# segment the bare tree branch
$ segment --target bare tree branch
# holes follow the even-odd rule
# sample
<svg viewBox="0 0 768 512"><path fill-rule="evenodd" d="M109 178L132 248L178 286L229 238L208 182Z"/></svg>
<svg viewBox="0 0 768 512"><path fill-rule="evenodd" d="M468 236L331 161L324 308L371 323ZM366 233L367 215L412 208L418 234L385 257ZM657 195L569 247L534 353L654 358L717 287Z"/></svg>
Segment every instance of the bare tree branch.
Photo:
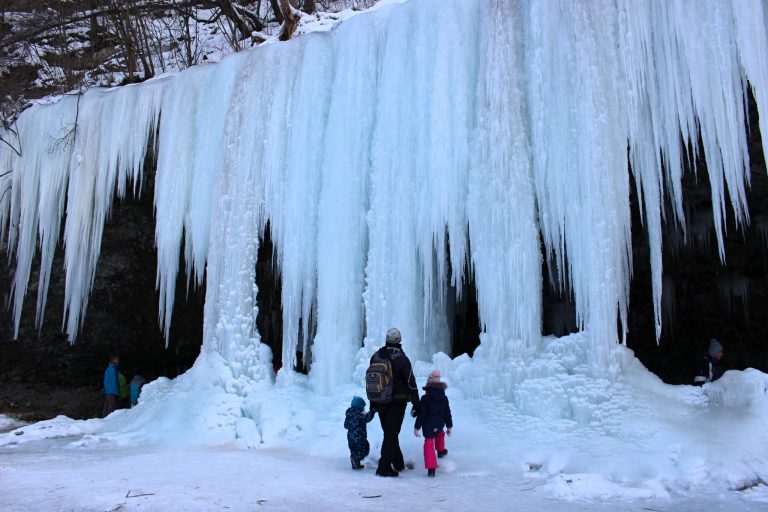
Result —
<svg viewBox="0 0 768 512"><path fill-rule="evenodd" d="M12 142L1 136L0 137L0 142L8 146L17 156L21 157L22 155L21 141L18 130L14 128L8 120L4 112L2 121L3 127L6 131L12 134L16 139L18 144L18 148L13 145ZM15 124L15 121L12 122Z"/></svg>
<svg viewBox="0 0 768 512"><path fill-rule="evenodd" d="M2 195L0 195L0 204L2 204L2 202L5 196L9 191L10 193L11 187L9 186L4 190Z"/></svg>
<svg viewBox="0 0 768 512"><path fill-rule="evenodd" d="M21 150L20 146L18 149L15 147L7 140L1 136L0 137L0 142L1 142L9 147L16 155L20 157L22 156ZM0 175L1 178L4 175Z"/></svg>

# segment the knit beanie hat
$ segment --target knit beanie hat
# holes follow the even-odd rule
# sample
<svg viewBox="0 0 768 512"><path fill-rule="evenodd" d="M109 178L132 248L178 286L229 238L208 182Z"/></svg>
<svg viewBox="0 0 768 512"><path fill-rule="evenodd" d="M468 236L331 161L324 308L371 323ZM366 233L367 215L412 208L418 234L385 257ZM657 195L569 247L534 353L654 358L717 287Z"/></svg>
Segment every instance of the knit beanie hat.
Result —
<svg viewBox="0 0 768 512"><path fill-rule="evenodd" d="M351 402L351 407L356 409L360 409L360 410L364 409L366 404L365 400L358 396L354 396Z"/></svg>
<svg viewBox="0 0 768 512"><path fill-rule="evenodd" d="M708 355L712 358L716 357L717 353L723 351L723 346L718 340L713 338L710 341L708 352Z"/></svg>
<svg viewBox="0 0 768 512"><path fill-rule="evenodd" d="M401 335L400 331L396 328L390 328L386 334L386 344L395 345L401 343Z"/></svg>
<svg viewBox="0 0 768 512"><path fill-rule="evenodd" d="M427 385L428 385L441 382L441 373L439 369L434 369L429 375L427 381Z"/></svg>

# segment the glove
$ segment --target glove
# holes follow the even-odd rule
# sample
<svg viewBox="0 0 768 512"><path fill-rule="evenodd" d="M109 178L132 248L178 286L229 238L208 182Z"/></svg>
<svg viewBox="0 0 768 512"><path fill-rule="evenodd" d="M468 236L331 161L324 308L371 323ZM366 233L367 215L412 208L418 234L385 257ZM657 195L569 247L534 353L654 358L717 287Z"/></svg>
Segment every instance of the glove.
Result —
<svg viewBox="0 0 768 512"><path fill-rule="evenodd" d="M449 435L449 438L452 434L452 428L447 428L446 433L448 437Z"/></svg>
<svg viewBox="0 0 768 512"><path fill-rule="evenodd" d="M414 429L414 434L416 438L421 437L421 433L420 433L419 429Z"/></svg>

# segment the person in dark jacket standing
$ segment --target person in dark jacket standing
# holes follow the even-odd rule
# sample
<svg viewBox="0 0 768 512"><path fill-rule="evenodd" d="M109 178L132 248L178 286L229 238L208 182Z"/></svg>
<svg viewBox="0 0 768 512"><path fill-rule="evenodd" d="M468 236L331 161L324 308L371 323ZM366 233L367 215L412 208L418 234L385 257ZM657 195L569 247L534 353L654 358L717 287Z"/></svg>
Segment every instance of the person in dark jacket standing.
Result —
<svg viewBox="0 0 768 512"><path fill-rule="evenodd" d="M718 380L728 368L723 359L724 352L722 344L718 340L713 338L710 341L707 357L703 359L697 375L694 379L694 385L700 385Z"/></svg>
<svg viewBox="0 0 768 512"><path fill-rule="evenodd" d="M351 464L353 469L361 469L365 466L360 462L369 454L370 449L370 445L367 439L367 431L366 424L372 420L375 412L372 408L368 413L364 412L365 402L361 397L354 396L351 402L351 406L346 410L344 426L347 430L348 444L350 451L350 456Z"/></svg>
<svg viewBox="0 0 768 512"><path fill-rule="evenodd" d="M109 364L104 373L103 383L105 399L102 413L102 417L105 417L117 409L118 403L118 397L120 393L120 389L117 369L120 360L118 356L113 354L110 358Z"/></svg>
<svg viewBox="0 0 768 512"><path fill-rule="evenodd" d="M394 381L393 399L385 404L376 404L376 410L378 414L383 432L383 442L381 448L381 454L376 474L380 476L391 477L399 476L398 472L405 469L405 462L398 440L408 400L413 404L411 414L416 417L419 407L419 396L410 361L403 351L401 344L401 332L395 328L387 330L385 346L379 349L379 357L390 359Z"/></svg>
<svg viewBox="0 0 768 512"><path fill-rule="evenodd" d="M440 380L441 376L440 371L436 369L429 375L427 383L424 389L425 393L421 398L419 411L414 430L415 437L420 437L420 428L424 436L424 455L425 467L428 471L428 477L434 477L437 466L437 458L441 458L447 455L448 451L445 447L445 435L451 436L453 424L449 401L445 394L446 384ZM447 431L443 431L444 427L447 427Z"/></svg>

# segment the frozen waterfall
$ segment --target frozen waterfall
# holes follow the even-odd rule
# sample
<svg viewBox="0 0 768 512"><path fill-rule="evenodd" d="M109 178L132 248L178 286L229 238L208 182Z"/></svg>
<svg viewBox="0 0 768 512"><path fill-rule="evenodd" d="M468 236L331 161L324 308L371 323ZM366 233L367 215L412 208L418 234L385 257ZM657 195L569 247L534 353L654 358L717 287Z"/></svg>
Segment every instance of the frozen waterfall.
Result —
<svg viewBox="0 0 768 512"><path fill-rule="evenodd" d="M541 349L542 258L551 258L575 302L577 324L590 338L589 361L596 372L608 366L611 349L625 331L631 273L630 186L637 186L650 241L657 337L662 324L662 222L684 222L681 180L688 144L706 157L712 193L713 225L722 259L725 210L731 207L740 225L749 221L745 192L749 179L745 124L746 87L751 87L760 111L768 112L768 43L763 0L686 0L639 2L632 0L421 0L381 8L346 21L331 32L309 34L285 43L271 44L144 84L63 97L53 104L37 104L20 115L15 132L2 133L19 151L0 145L0 235L17 265L11 298L17 332L34 255L41 251L38 322L42 320L53 253L65 214L66 307L63 323L72 342L84 317L98 259L102 231L114 197L139 192L148 144L156 144L157 168L155 195L159 321L168 336L181 252L193 285L207 284L203 350L219 352L235 374L258 380L271 378L271 357L281 357L287 368L312 343L311 381L323 393L351 380L361 359L379 345L387 328L395 324L403 332L405 348L421 361L450 348L445 301L450 285L460 294L463 272L474 273L483 335L477 357L497 361ZM269 355L256 329L256 261L259 239L269 221L282 279L283 354ZM768 115L760 118L764 147L768 149ZM675 219L664 219L664 200L672 203Z"/></svg>

